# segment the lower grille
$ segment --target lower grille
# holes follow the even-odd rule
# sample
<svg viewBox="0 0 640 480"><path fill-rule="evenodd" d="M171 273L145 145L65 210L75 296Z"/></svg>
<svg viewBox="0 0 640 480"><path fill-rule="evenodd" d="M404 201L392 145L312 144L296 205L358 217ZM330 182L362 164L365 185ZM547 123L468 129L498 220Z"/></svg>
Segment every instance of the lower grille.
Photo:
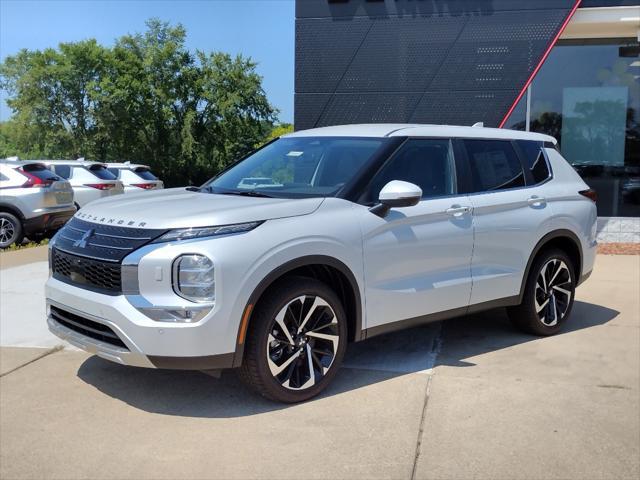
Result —
<svg viewBox="0 0 640 480"><path fill-rule="evenodd" d="M50 306L50 317L57 323L78 333L91 338L114 346L128 350L127 346L122 341L112 329L106 325L94 321L61 309L57 307Z"/></svg>
<svg viewBox="0 0 640 480"><path fill-rule="evenodd" d="M52 273L55 278L69 283L87 288L92 288L103 293L114 295L121 293L121 265L68 254L59 250L54 247L52 251Z"/></svg>

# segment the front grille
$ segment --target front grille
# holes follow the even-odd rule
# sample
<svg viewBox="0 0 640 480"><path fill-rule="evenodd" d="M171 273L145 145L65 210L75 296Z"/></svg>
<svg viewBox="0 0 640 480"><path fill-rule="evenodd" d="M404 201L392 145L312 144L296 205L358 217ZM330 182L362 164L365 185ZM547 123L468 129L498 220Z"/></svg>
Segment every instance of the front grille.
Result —
<svg viewBox="0 0 640 480"><path fill-rule="evenodd" d="M74 217L57 233L53 241L51 260L52 277L73 285L111 295L118 295L122 292L121 277L121 262L128 255L163 234L166 230L126 227L115 225L88 222Z"/></svg>
<svg viewBox="0 0 640 480"><path fill-rule="evenodd" d="M76 332L93 339L121 348L128 350L128 348L111 328L105 325L61 309L54 306L50 306L50 317L57 323Z"/></svg>
<svg viewBox="0 0 640 480"><path fill-rule="evenodd" d="M68 254L53 247L51 254L51 267L53 277L64 282L90 289L106 294L115 295L121 293L121 265L116 263L112 263Z"/></svg>
<svg viewBox="0 0 640 480"><path fill-rule="evenodd" d="M59 231L55 238L55 245L60 249L71 254L114 263L120 262L129 254L166 232L165 230L125 227L88 222L74 217Z"/></svg>

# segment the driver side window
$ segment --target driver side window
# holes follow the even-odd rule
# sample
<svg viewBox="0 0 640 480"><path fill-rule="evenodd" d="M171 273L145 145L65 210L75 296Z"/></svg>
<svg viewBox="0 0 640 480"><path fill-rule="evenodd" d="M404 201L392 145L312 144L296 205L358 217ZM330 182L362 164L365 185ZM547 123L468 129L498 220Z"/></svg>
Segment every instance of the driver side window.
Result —
<svg viewBox="0 0 640 480"><path fill-rule="evenodd" d="M370 185L365 202L370 203L376 203L382 188L389 182L393 180L400 180L412 183L420 187L423 193L422 199L451 195L456 193L455 168L452 142L447 139L409 139L401 148L382 168L375 176Z"/></svg>

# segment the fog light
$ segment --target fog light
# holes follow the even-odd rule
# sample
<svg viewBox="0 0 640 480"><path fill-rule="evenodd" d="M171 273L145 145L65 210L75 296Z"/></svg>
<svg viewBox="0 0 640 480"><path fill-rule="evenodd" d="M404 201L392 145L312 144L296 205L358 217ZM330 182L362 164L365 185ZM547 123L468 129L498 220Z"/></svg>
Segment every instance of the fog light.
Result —
<svg viewBox="0 0 640 480"><path fill-rule="evenodd" d="M180 296L190 301L198 303L212 303L215 299L215 272L213 263L207 256L196 254L189 254L178 257L174 262L172 271L173 287L175 292Z"/></svg>

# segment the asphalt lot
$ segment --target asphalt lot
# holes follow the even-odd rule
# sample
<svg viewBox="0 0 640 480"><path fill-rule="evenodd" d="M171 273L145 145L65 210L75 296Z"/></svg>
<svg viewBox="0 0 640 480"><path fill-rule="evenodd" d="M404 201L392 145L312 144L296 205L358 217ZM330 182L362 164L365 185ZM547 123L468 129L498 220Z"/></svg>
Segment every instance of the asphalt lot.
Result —
<svg viewBox="0 0 640 480"><path fill-rule="evenodd" d="M48 269L42 260L21 267L4 263L0 272L0 478L304 478L565 479L634 479L640 477L640 256L600 256L591 280L579 288L572 318L562 335L541 339L517 333L499 310L375 338L352 347L335 383L319 398L301 405L283 406L252 395L230 371L217 380L199 372L175 372L122 367L71 349L56 350L57 341L44 328L42 286Z"/></svg>

